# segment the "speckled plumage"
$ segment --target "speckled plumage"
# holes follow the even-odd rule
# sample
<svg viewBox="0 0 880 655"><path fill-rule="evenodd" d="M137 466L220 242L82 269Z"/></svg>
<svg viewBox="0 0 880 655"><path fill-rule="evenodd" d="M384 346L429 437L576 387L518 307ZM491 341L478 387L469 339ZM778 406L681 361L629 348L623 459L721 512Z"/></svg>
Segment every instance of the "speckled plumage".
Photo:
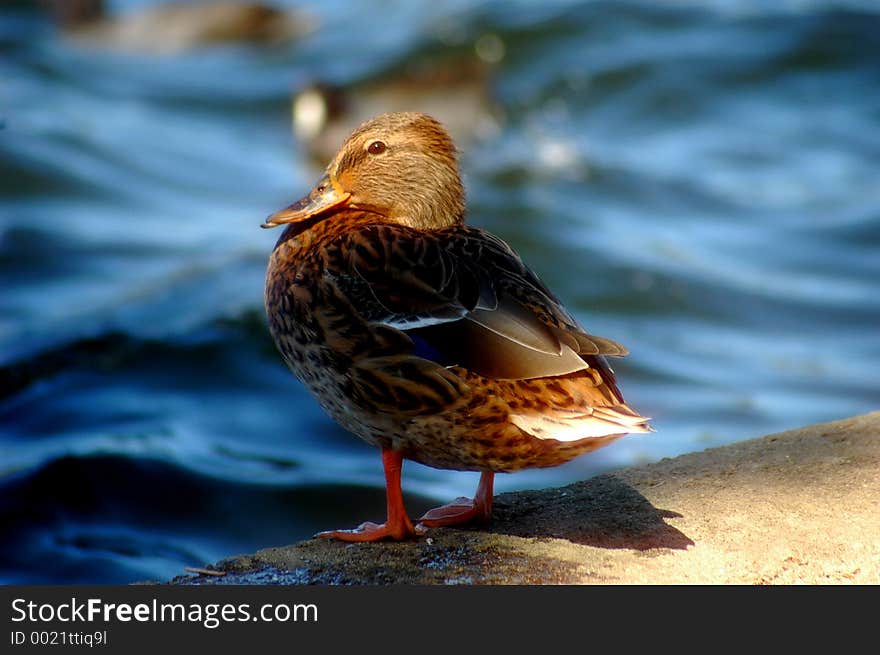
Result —
<svg viewBox="0 0 880 655"><path fill-rule="evenodd" d="M438 468L496 472L557 465L605 445L628 432L648 431L646 420L627 406L603 357L625 355L625 349L610 340L588 334L510 247L493 235L463 223L463 198L451 143L440 125L422 114L401 114L378 118L356 130L327 169L327 176L306 198L271 218L268 224L289 223L269 259L265 299L270 330L286 362L332 418L360 438L386 451ZM458 182L457 190L447 183L431 184L436 176ZM406 179L382 179L396 173Z"/></svg>

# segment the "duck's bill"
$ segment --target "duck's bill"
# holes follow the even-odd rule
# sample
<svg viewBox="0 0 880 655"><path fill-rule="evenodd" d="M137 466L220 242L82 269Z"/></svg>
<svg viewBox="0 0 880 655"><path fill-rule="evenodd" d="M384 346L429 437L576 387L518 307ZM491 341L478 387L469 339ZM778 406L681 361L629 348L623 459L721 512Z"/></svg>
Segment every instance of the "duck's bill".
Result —
<svg viewBox="0 0 880 655"><path fill-rule="evenodd" d="M310 219L330 210L346 205L350 198L350 194L344 191L332 175L326 175L315 186L307 196L268 217L261 227L270 228L285 224L298 222Z"/></svg>

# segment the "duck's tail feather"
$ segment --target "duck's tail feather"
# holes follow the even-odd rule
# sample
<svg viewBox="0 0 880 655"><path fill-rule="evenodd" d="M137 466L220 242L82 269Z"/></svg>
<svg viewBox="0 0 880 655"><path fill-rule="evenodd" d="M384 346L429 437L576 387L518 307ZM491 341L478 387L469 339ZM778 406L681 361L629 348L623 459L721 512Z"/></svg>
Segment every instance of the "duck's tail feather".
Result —
<svg viewBox="0 0 880 655"><path fill-rule="evenodd" d="M640 415L625 404L609 406L599 406L576 412L560 410L553 410L540 413L512 413L509 418L512 423L528 434L540 439L549 439L566 442L624 434L654 432L653 428L648 424L649 418Z"/></svg>

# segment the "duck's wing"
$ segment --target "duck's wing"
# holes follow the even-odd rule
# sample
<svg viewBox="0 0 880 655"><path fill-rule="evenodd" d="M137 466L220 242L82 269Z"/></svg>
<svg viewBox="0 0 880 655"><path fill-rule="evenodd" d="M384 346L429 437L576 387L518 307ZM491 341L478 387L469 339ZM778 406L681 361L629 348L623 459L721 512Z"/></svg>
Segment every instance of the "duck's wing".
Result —
<svg viewBox="0 0 880 655"><path fill-rule="evenodd" d="M348 232L340 246L347 274L335 280L358 312L369 322L403 331L413 340L413 354L445 366L458 365L488 378L521 380L563 375L598 367L612 386L614 378L600 356L624 356L627 350L613 341L586 333L573 317L509 246L489 233L475 228L461 227L433 232L419 231L400 226L373 226Z"/></svg>

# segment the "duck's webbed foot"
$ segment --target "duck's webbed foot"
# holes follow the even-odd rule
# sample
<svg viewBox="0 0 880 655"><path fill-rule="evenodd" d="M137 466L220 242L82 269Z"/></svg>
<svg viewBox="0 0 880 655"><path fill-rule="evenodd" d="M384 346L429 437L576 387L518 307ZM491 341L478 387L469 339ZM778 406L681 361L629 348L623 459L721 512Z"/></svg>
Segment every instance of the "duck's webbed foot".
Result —
<svg viewBox="0 0 880 655"><path fill-rule="evenodd" d="M418 534L407 517L404 523L399 521L395 524L388 522L381 524L366 522L356 528L325 531L318 533L315 537L351 542L367 542L378 541L383 539L402 540L415 536Z"/></svg>
<svg viewBox="0 0 880 655"><path fill-rule="evenodd" d="M461 497L450 503L430 510L419 519L416 528L423 527L427 528L457 525L473 522L485 522L490 519L492 506L494 472L483 472L474 499Z"/></svg>
<svg viewBox="0 0 880 655"><path fill-rule="evenodd" d="M401 540L414 537L418 534L411 522L404 507L401 489L402 454L388 449L382 449L382 457L386 481L386 493L387 519L385 523L381 524L366 522L353 529L334 530L322 532L316 535L320 538L335 539L348 542L370 542L384 539Z"/></svg>

